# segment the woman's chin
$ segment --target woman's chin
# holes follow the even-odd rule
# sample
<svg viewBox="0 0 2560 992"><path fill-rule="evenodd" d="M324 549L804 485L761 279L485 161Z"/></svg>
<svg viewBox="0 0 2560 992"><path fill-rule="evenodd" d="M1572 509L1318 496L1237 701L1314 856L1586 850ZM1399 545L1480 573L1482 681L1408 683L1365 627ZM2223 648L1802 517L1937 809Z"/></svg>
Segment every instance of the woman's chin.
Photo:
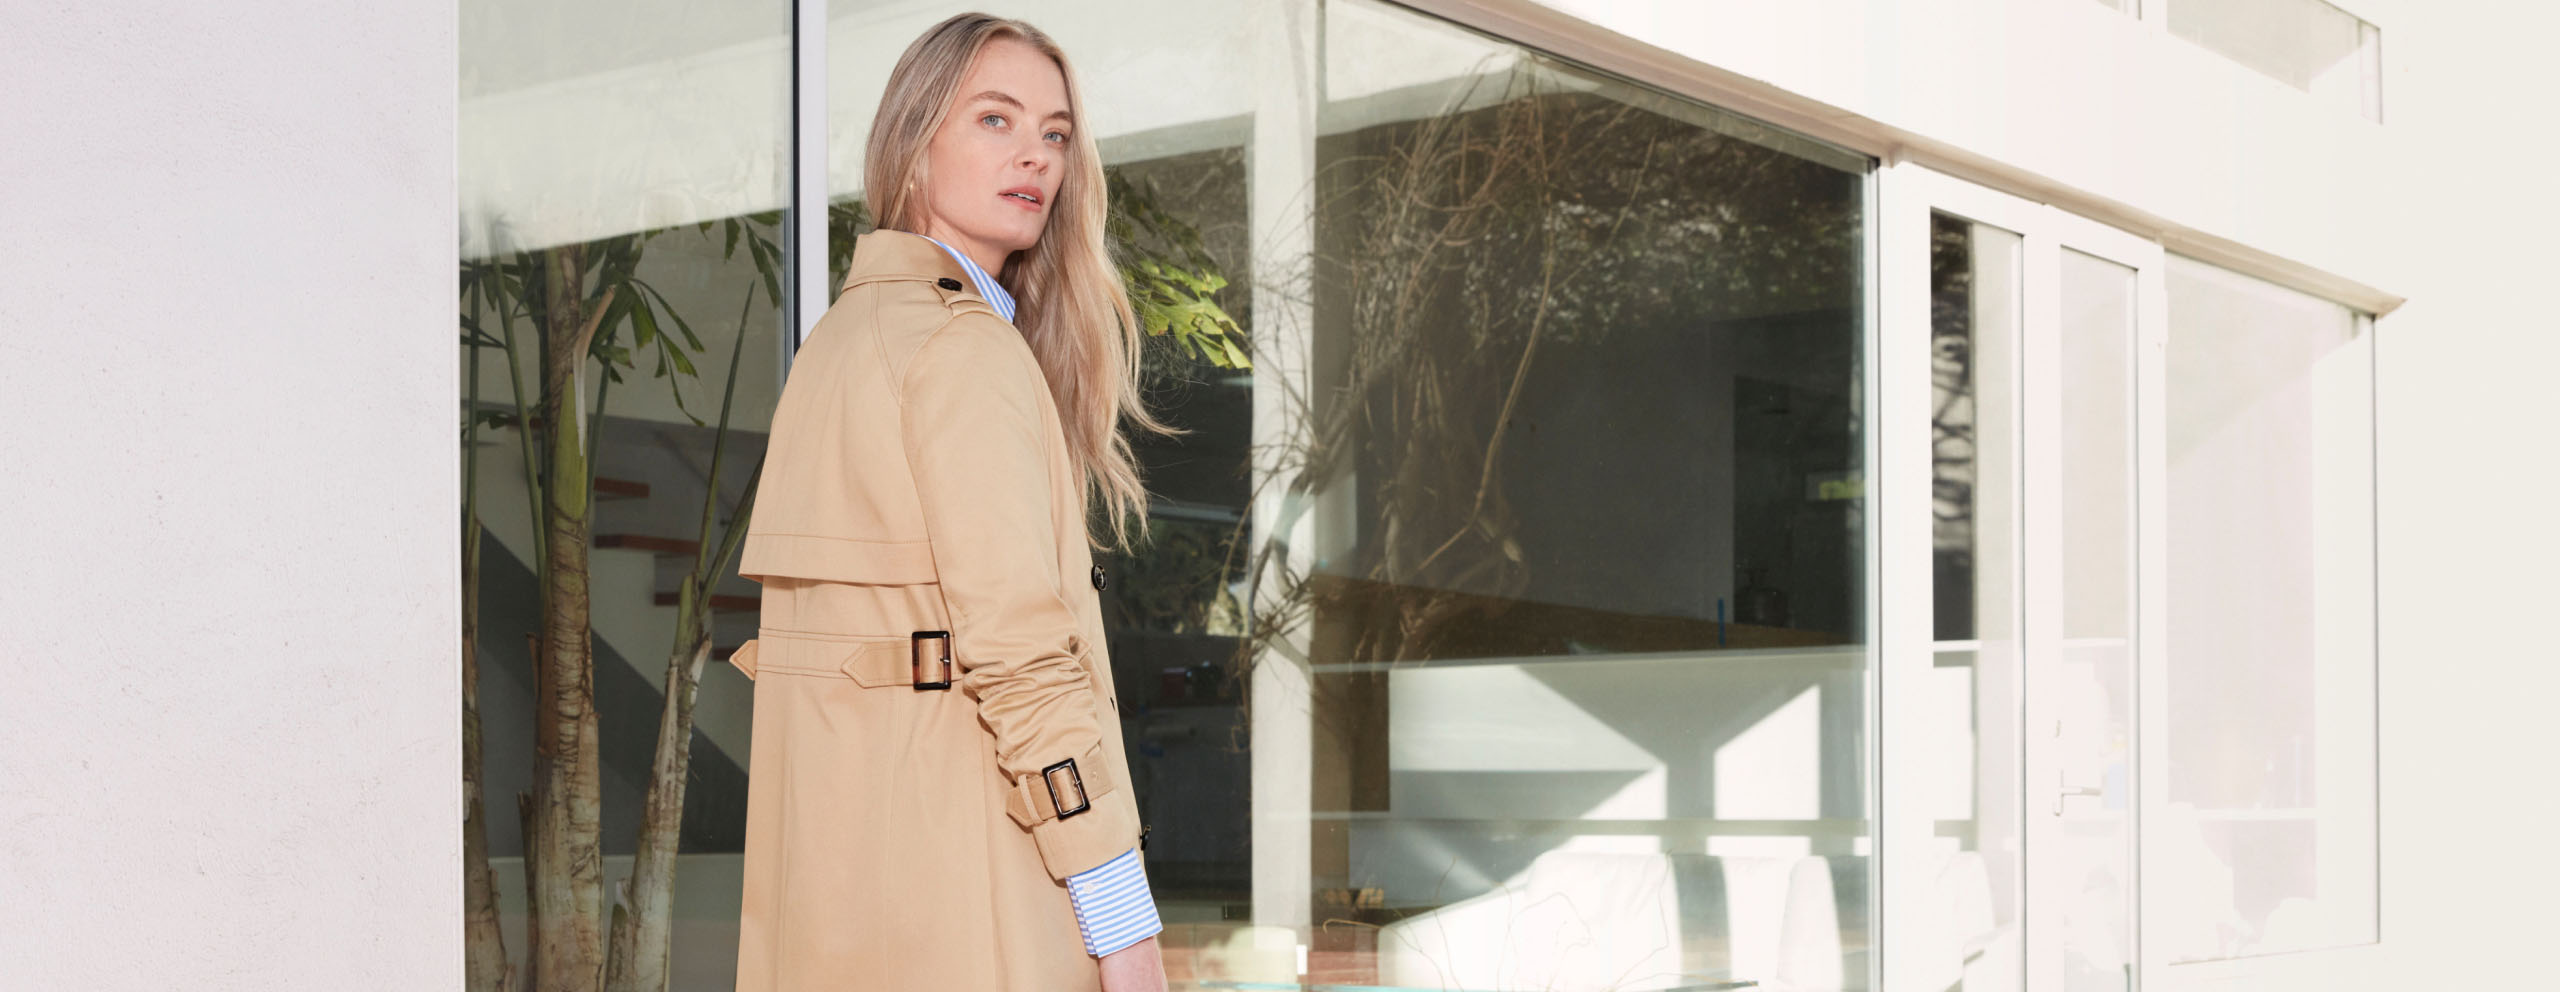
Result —
<svg viewBox="0 0 2560 992"><path fill-rule="evenodd" d="M1004 217L994 223L989 224L986 229L993 235L987 239L988 243L998 246L1008 252L1022 250L1037 242L1045 227L1045 216L1029 216L1015 208L1008 208L1016 211L1015 215Z"/></svg>

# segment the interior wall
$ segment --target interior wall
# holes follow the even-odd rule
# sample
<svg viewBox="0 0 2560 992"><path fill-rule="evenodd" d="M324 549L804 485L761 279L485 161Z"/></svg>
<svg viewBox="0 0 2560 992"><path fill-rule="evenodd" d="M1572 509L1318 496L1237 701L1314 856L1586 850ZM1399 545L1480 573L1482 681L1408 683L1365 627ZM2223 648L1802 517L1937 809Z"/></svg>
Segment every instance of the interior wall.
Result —
<svg viewBox="0 0 2560 992"><path fill-rule="evenodd" d="M0 657L10 672L0 703L0 989L458 989L461 979L458 519L455 286L455 8L451 1L358 6L295 1L246 5L147 0L121 4L0 3L0 322L10 346L0 365L0 507L9 521L0 586Z"/></svg>

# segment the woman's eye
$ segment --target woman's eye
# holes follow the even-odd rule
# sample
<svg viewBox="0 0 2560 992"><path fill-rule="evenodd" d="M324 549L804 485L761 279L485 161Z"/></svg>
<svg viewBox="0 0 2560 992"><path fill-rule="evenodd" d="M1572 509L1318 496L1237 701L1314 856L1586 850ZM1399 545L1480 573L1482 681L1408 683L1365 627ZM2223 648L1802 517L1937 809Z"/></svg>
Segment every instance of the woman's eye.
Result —
<svg viewBox="0 0 2560 992"><path fill-rule="evenodd" d="M1061 144L1066 143L1068 137L1065 133L1053 131L1044 135L1044 138L1051 139L1055 139L1056 143Z"/></svg>
<svg viewBox="0 0 2560 992"><path fill-rule="evenodd" d="M992 121L998 122L999 127L1004 119L1001 114L989 113L982 116L981 123Z"/></svg>

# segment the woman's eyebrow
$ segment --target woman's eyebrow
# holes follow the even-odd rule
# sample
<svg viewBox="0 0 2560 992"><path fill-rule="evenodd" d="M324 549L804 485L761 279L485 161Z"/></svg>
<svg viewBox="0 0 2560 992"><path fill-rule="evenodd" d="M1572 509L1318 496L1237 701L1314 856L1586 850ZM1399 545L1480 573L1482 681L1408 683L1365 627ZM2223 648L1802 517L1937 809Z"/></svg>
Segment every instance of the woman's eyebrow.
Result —
<svg viewBox="0 0 2560 992"><path fill-rule="evenodd" d="M1009 95L997 90L985 90L970 97L971 101L986 100L1010 106L1018 111L1027 112L1023 104ZM1073 124L1073 116L1068 110L1058 110L1050 113L1046 119L1058 119Z"/></svg>

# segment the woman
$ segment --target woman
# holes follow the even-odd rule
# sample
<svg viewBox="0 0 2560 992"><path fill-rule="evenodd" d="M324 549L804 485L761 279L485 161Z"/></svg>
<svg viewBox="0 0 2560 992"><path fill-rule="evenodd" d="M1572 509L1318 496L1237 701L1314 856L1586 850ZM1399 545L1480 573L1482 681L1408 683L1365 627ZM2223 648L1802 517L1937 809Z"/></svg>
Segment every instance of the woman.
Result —
<svg viewBox="0 0 2560 992"><path fill-rule="evenodd" d="M1088 487L1106 496L1116 541L1145 496L1116 420L1175 434L1144 411L1134 385L1141 336L1104 243L1105 185L1070 65L1053 40L1023 22L965 13L936 25L909 46L892 71L867 147L866 194L881 228L858 239L846 283L797 356L779 402L740 573L763 584L760 634L731 658L755 682L738 985L739 990L1163 990L1165 983L1108 658L1096 592L1105 583L1086 533Z"/></svg>

